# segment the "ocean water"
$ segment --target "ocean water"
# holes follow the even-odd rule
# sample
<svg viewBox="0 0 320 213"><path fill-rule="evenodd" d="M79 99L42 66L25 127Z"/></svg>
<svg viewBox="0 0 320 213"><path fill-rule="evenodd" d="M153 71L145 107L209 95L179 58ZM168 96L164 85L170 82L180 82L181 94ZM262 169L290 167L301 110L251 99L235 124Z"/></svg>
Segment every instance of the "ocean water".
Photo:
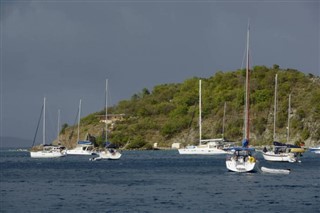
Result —
<svg viewBox="0 0 320 213"><path fill-rule="evenodd" d="M258 169L253 173L244 174L228 172L225 166L225 156L181 156L176 150L166 151L124 151L121 159L117 161L89 161L89 156L71 156L55 159L31 159L28 152L15 151L2 149L0 153L1 178L0 183L1 191L0 212L122 212L209 212L320 212L320 155L308 152L303 155L301 163L273 163L264 161L261 155L257 155L259 160L258 167L264 166L274 168L289 168L293 171L288 175L265 174Z"/></svg>

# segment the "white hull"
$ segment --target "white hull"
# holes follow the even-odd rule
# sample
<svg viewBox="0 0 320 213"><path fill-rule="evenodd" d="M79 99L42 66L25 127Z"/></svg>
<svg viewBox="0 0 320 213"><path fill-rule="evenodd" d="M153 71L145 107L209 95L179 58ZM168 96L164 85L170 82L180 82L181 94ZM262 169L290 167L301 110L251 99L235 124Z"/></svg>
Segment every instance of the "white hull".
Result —
<svg viewBox="0 0 320 213"><path fill-rule="evenodd" d="M179 154L188 155L212 155L223 154L227 154L227 152L221 149L215 148L203 148L194 147L190 148L178 149L179 153Z"/></svg>
<svg viewBox="0 0 320 213"><path fill-rule="evenodd" d="M70 155L94 155L97 153L91 149L93 149L93 146L89 145L91 146L78 146L73 149L67 150L67 154Z"/></svg>
<svg viewBox="0 0 320 213"><path fill-rule="evenodd" d="M263 153L263 155L264 159L268 161L281 162L296 162L297 160L293 153L284 153L276 154L272 151L268 151L270 152Z"/></svg>
<svg viewBox="0 0 320 213"><path fill-rule="evenodd" d="M70 155L88 155L88 156L96 154L94 152L90 151L77 150L71 149L73 150L67 150L67 154Z"/></svg>
<svg viewBox="0 0 320 213"><path fill-rule="evenodd" d="M290 172L290 170L288 169L275 169L263 167L261 167L261 170L266 173L279 174L289 174Z"/></svg>
<svg viewBox="0 0 320 213"><path fill-rule="evenodd" d="M62 157L66 156L66 153L62 152L56 152L40 151L31 151L30 154L31 158L55 158Z"/></svg>
<svg viewBox="0 0 320 213"><path fill-rule="evenodd" d="M68 153L68 155L84 155L88 156L95 155L91 152L81 152L70 150L66 153Z"/></svg>
<svg viewBox="0 0 320 213"><path fill-rule="evenodd" d="M228 170L235 172L249 172L254 170L256 162L250 162L249 160L243 161L243 159L241 159L235 160L232 156L232 158L226 160L226 166Z"/></svg>
<svg viewBox="0 0 320 213"><path fill-rule="evenodd" d="M100 156L93 158L88 159L91 161L104 160L117 160L121 158L122 154L119 152L115 150L111 151L108 150L102 151L97 154Z"/></svg>
<svg viewBox="0 0 320 213"><path fill-rule="evenodd" d="M320 154L320 146L316 147L310 147L309 150L314 153L319 154Z"/></svg>
<svg viewBox="0 0 320 213"><path fill-rule="evenodd" d="M103 159L107 159L116 160L121 158L121 153L117 151L112 152L108 151L103 151L99 153L99 157Z"/></svg>

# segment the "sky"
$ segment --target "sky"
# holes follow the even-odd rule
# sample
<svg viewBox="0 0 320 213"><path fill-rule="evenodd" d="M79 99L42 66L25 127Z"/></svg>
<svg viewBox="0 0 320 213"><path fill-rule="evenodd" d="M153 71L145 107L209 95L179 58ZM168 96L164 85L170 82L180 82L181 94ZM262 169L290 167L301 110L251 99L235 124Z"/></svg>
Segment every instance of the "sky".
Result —
<svg viewBox="0 0 320 213"><path fill-rule="evenodd" d="M104 109L105 79L109 81L109 105L116 105L119 101L129 99L144 88L151 90L156 85L168 83L178 83L193 77L210 77L218 71L233 71L243 67L243 59L245 50L248 19L250 23L250 38L251 64L271 66L276 63L282 68L290 68L320 76L320 1L297 0L277 1L272 0L238 1L149 0L116 1L98 0L45 0L41 1L21 0L1 0L0 23L1 36L0 67L1 86L0 97L1 137L15 137L28 140L33 140L44 96L46 97L47 129L49 140L56 138L58 109L61 110L61 123L75 124L79 101L82 100L82 116Z"/></svg>

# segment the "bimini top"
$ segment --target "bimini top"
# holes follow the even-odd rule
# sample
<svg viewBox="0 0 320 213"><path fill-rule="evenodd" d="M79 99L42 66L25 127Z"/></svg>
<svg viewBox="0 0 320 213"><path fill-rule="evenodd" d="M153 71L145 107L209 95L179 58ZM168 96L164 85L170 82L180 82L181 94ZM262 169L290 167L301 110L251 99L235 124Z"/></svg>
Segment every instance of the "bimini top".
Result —
<svg viewBox="0 0 320 213"><path fill-rule="evenodd" d="M284 146L290 148L301 148L301 147L296 145L290 144L286 144L275 141L273 143L274 146Z"/></svg>

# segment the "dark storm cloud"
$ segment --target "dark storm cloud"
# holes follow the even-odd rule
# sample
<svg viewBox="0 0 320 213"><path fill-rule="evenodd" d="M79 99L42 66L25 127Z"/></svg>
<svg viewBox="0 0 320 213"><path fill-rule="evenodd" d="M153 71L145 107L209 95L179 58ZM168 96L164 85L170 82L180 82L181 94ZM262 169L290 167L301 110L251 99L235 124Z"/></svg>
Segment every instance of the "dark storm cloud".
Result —
<svg viewBox="0 0 320 213"><path fill-rule="evenodd" d="M120 100L127 99L145 87L151 89L155 85L163 83L180 82L193 76L208 77L214 74L217 70L230 71L241 67L245 44L245 37L248 18L251 24L252 64L270 66L277 64L284 68L288 67L319 75L319 2L280 2L245 2L239 3L231 2L187 1L181 2L157 1L153 2L141 1L128 2L88 1L19 1L11 3L7 2L1 3L2 73L2 135L33 138L34 128L42 102L43 95L47 96L49 112L54 117L59 107L62 111L62 122L73 123L80 97L83 99L83 116L102 109L104 100L104 79L109 78L111 103L115 104ZM21 129L17 134L16 128Z"/></svg>

